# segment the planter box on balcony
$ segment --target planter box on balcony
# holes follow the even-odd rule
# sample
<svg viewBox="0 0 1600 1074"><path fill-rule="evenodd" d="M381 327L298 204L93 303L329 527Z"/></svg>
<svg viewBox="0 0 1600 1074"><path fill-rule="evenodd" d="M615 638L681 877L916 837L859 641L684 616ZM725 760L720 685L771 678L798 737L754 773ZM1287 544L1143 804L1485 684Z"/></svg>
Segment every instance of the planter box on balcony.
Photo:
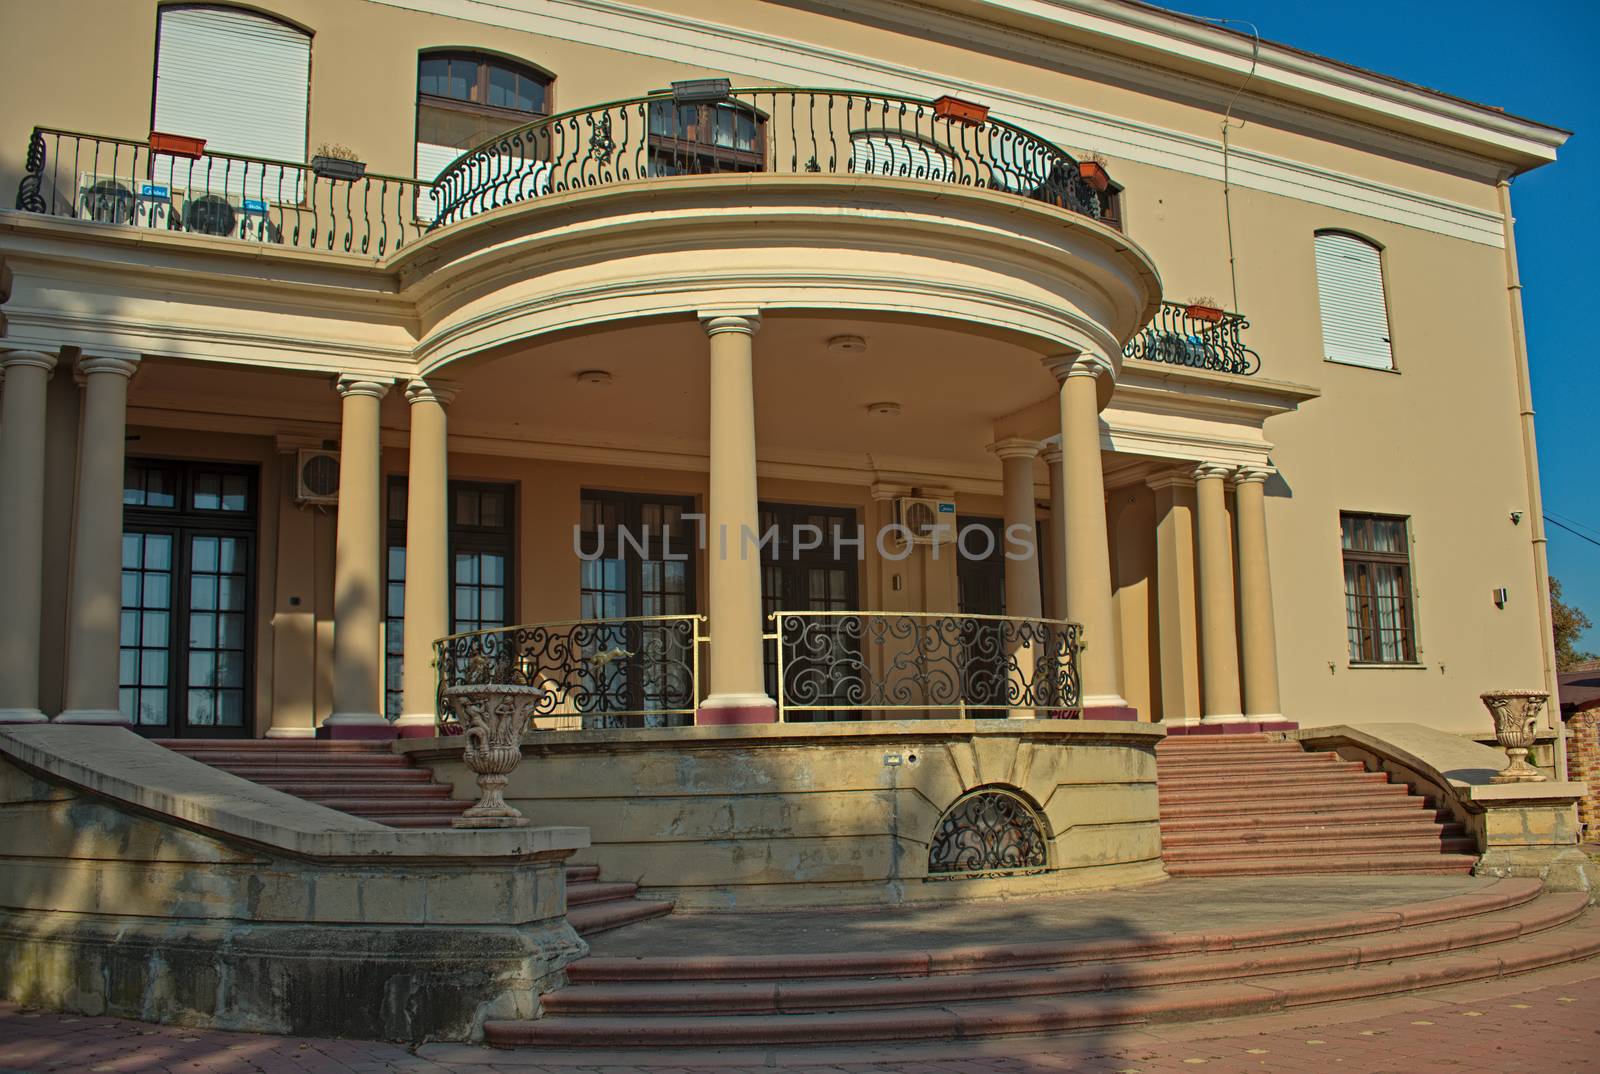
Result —
<svg viewBox="0 0 1600 1074"><path fill-rule="evenodd" d="M1225 317L1225 311L1217 307L1201 304L1191 304L1185 307L1185 314L1192 319L1216 323L1220 323Z"/></svg>
<svg viewBox="0 0 1600 1074"><path fill-rule="evenodd" d="M204 153L205 139L152 131L148 140L151 152L192 159L199 159Z"/></svg>
<svg viewBox="0 0 1600 1074"><path fill-rule="evenodd" d="M366 166L364 162L320 155L312 157L311 168L317 176L334 180L354 181L364 177Z"/></svg>
<svg viewBox="0 0 1600 1074"><path fill-rule="evenodd" d="M1103 164L1093 161L1080 161L1078 165L1079 175L1087 185L1098 192L1103 192L1108 189L1110 182L1109 176Z"/></svg>
<svg viewBox="0 0 1600 1074"><path fill-rule="evenodd" d="M936 116L955 122L975 126L980 125L986 120L989 110L987 106L945 95L933 101L933 106Z"/></svg>

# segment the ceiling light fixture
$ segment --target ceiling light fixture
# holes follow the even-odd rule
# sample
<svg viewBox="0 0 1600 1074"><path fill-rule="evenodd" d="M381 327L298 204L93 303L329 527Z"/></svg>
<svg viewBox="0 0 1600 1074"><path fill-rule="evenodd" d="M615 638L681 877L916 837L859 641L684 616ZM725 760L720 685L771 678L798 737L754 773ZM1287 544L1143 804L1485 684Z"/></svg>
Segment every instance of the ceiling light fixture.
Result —
<svg viewBox="0 0 1600 1074"><path fill-rule="evenodd" d="M857 354L865 352L867 348L867 342L863 337L855 335L839 335L830 338L826 343L830 352L841 354Z"/></svg>
<svg viewBox="0 0 1600 1074"><path fill-rule="evenodd" d="M898 402L886 401L868 403L866 408L869 414L885 416L899 415L903 407Z"/></svg>
<svg viewBox="0 0 1600 1074"><path fill-rule="evenodd" d="M609 385L614 379L610 372L602 370L585 370L577 373L575 378L579 384L598 385Z"/></svg>

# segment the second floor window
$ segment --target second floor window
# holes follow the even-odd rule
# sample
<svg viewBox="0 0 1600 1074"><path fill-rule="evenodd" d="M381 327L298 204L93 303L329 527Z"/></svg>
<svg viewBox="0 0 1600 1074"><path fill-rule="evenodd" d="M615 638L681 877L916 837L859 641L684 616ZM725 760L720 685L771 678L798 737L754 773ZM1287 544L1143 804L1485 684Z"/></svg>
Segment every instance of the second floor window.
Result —
<svg viewBox="0 0 1600 1074"><path fill-rule="evenodd" d="M1366 514L1341 513L1341 522L1349 649L1352 663L1415 663L1417 659L1407 519L1399 517Z"/></svg>
<svg viewBox="0 0 1600 1074"><path fill-rule="evenodd" d="M1363 239L1343 232L1325 231L1315 235L1315 256L1323 341L1323 356L1328 361L1392 370L1393 359L1380 249Z"/></svg>
<svg viewBox="0 0 1600 1074"><path fill-rule="evenodd" d="M430 180L462 153L484 143L502 133L548 114L551 77L530 67L487 54L454 51L425 53L419 58L417 121L417 177Z"/></svg>

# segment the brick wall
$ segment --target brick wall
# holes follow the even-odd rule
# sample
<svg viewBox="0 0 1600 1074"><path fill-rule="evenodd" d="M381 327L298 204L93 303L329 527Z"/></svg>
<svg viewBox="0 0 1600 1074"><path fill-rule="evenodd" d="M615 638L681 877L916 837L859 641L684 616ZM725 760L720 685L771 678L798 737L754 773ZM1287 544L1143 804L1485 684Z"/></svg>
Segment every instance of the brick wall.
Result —
<svg viewBox="0 0 1600 1074"><path fill-rule="evenodd" d="M1570 734L1567 750L1568 778L1575 781L1587 781L1590 790L1578 803L1579 819L1584 831L1584 839L1591 842L1600 839L1600 704L1595 704L1572 714L1565 722Z"/></svg>

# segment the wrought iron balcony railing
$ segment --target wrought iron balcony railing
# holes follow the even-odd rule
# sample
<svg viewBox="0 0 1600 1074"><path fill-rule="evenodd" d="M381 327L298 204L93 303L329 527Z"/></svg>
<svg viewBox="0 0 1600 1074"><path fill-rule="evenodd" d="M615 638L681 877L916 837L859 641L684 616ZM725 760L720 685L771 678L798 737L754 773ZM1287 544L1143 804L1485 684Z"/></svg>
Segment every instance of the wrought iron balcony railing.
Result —
<svg viewBox="0 0 1600 1074"><path fill-rule="evenodd" d="M386 256L427 231L452 225L495 208L567 191L676 175L771 173L899 177L987 189L1039 201L1119 227L1119 189L1097 172L1091 184L1073 158L1051 143L1008 123L936 102L847 91L755 89L719 91L713 99L658 94L540 118L465 152L431 181L370 173L341 161L312 165L208 151L197 140L157 134L140 141L35 127L15 205L21 210L143 228L200 234L306 249Z"/></svg>
<svg viewBox="0 0 1600 1074"><path fill-rule="evenodd" d="M36 127L31 137L16 205L26 211L164 231L184 232L307 249L384 256L422 235L427 223L419 220L419 203L431 185L407 178L365 173L355 177L320 173L310 165L222 153L193 154L161 145Z"/></svg>
<svg viewBox="0 0 1600 1074"><path fill-rule="evenodd" d="M710 96L659 94L553 115L516 128L458 158L435 179L436 228L505 205L566 191L673 175L753 172L900 177L996 190L1051 204L1117 226L1119 193L1113 184L1099 190L1083 177L1076 160L1051 143L1014 125L936 102L851 91L761 88L717 91Z"/></svg>
<svg viewBox="0 0 1600 1074"><path fill-rule="evenodd" d="M784 721L939 716L1004 718L1013 713L1070 715L1081 708L1078 664L1083 628L1068 621L1001 616L867 611L782 611L774 613L779 719Z"/></svg>
<svg viewBox="0 0 1600 1074"><path fill-rule="evenodd" d="M1242 333L1250 324L1242 315L1172 302L1163 302L1153 320L1125 346L1125 357L1248 376L1257 372L1261 364L1259 354L1244 345Z"/></svg>
<svg viewBox="0 0 1600 1074"><path fill-rule="evenodd" d="M447 636L434 643L438 685L437 715L442 734L456 733L455 715L444 701L446 688L463 685L507 684L537 686L546 691L535 712L534 726L548 730L692 725L699 698L700 649L706 640L699 614L624 618L577 620L513 626Z"/></svg>

